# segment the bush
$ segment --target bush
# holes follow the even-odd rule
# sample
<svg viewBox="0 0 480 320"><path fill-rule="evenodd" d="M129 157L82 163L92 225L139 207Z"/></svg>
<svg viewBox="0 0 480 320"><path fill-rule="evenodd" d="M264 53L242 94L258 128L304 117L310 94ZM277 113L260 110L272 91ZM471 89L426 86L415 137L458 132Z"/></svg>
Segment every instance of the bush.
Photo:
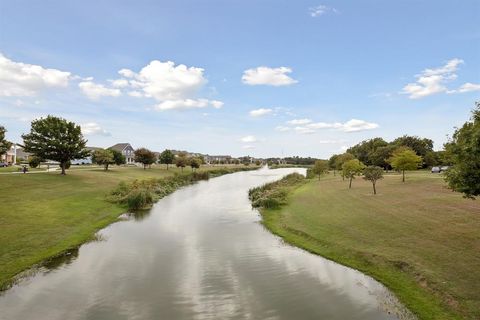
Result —
<svg viewBox="0 0 480 320"><path fill-rule="evenodd" d="M130 210L136 210L144 208L152 204L154 200L152 195L150 191L146 189L134 189L127 195L126 199L127 205Z"/></svg>
<svg viewBox="0 0 480 320"><path fill-rule="evenodd" d="M286 176L280 180L275 182L263 185L263 186L254 188L249 190L249 198L252 202L252 206L256 208L277 209L286 203L289 189L300 184L304 182L305 178L303 175L297 173L293 173Z"/></svg>

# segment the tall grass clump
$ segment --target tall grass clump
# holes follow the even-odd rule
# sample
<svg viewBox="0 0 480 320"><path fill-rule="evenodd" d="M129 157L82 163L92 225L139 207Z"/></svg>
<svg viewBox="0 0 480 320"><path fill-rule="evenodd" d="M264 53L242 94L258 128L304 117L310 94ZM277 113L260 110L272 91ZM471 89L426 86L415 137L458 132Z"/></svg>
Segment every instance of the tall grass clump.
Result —
<svg viewBox="0 0 480 320"><path fill-rule="evenodd" d="M291 188L299 185L305 182L305 177L302 175L297 173L293 173L286 176L280 180L275 182L269 183L259 187L253 188L249 190L249 198L251 201L254 208L276 209L286 204L287 200L288 192Z"/></svg>

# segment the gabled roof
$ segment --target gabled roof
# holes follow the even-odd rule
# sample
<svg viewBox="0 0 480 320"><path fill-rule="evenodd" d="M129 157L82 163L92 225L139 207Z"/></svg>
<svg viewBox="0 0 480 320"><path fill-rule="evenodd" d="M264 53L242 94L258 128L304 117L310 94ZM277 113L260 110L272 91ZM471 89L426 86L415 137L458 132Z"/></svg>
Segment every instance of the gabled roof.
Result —
<svg viewBox="0 0 480 320"><path fill-rule="evenodd" d="M128 143L118 143L114 145L109 148L110 149L112 149L120 152L122 151L129 146L131 147L132 146ZM132 148L133 150L133 147Z"/></svg>

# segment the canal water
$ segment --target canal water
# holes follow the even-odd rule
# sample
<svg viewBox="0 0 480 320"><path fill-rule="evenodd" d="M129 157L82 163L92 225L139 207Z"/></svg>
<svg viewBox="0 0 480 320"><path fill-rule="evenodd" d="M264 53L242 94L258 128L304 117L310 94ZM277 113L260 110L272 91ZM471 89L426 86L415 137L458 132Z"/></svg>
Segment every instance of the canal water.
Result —
<svg viewBox="0 0 480 320"><path fill-rule="evenodd" d="M402 307L384 286L359 272L285 244L262 226L258 212L252 209L247 194L250 188L279 179L286 174L304 169L263 169L257 171L241 172L212 179L182 189L161 200L149 211L111 225L98 233L98 241L88 243L73 251L62 261L54 261L0 295L0 320L110 319L329 319L401 319Z"/></svg>

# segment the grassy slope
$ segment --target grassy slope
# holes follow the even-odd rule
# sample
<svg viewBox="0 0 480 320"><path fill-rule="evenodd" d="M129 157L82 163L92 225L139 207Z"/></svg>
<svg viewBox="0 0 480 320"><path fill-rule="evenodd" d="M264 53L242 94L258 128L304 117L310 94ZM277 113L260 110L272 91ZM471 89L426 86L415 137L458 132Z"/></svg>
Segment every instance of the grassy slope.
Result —
<svg viewBox="0 0 480 320"><path fill-rule="evenodd" d="M331 175L322 181L314 180L295 190L290 197L288 205L279 210L262 210L265 225L274 232L296 245L369 274L390 287L404 303L422 319L453 319L457 318L480 319L480 201L468 200L446 189L441 176L421 172L408 175L406 184L401 183L399 176L388 176L378 183L378 196L372 196L371 184L360 179L353 181L353 189L349 190L347 182Z"/></svg>
<svg viewBox="0 0 480 320"><path fill-rule="evenodd" d="M173 174L180 171L174 167L167 170L156 167L146 170L134 167L123 168L114 168L106 172L99 168L92 168L80 169L73 166L65 177L57 173L13 174L0 174L0 288L8 283L13 276L31 266L70 248L74 247L90 239L96 231L115 221L120 214L126 210L120 206L106 201L105 196L121 181L130 181L135 179L158 178ZM215 168L203 168L199 170L210 170Z"/></svg>

